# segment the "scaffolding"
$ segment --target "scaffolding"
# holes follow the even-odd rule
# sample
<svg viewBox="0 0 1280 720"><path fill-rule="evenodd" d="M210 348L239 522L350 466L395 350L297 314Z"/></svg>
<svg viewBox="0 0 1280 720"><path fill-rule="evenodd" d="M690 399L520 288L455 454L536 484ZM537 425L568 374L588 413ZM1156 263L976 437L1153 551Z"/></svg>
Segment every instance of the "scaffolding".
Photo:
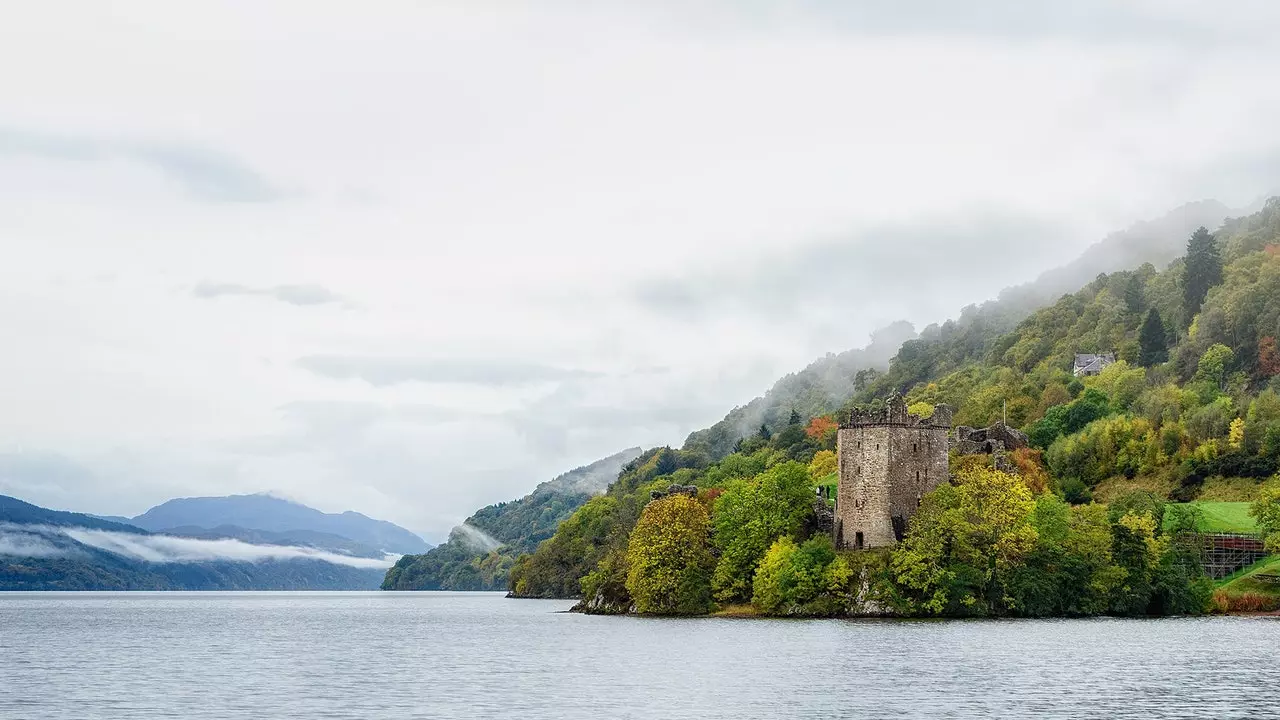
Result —
<svg viewBox="0 0 1280 720"><path fill-rule="evenodd" d="M1196 558L1207 576L1215 580L1221 579L1268 556L1263 541L1259 535L1243 533L1180 533L1177 540L1185 557Z"/></svg>

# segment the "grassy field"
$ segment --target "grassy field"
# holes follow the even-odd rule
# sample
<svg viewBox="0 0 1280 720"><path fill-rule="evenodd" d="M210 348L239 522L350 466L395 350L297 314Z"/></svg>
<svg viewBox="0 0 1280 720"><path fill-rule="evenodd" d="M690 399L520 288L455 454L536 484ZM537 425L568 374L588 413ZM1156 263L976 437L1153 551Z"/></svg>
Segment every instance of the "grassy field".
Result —
<svg viewBox="0 0 1280 720"><path fill-rule="evenodd" d="M833 472L818 480L816 485L827 487L828 506L834 506L838 481L838 472Z"/></svg>
<svg viewBox="0 0 1280 720"><path fill-rule="evenodd" d="M1200 528L1201 532L1229 532L1250 533L1258 531L1253 518L1249 514L1249 502L1196 502L1190 504L1199 508L1202 514ZM1169 518L1167 508L1166 513L1166 523ZM1171 503L1169 508L1175 506Z"/></svg>
<svg viewBox="0 0 1280 720"><path fill-rule="evenodd" d="M1280 583L1266 582L1258 576L1280 576L1280 556L1272 556L1251 568L1243 574L1224 581L1214 592L1214 601L1216 609L1222 612L1263 612L1280 610Z"/></svg>

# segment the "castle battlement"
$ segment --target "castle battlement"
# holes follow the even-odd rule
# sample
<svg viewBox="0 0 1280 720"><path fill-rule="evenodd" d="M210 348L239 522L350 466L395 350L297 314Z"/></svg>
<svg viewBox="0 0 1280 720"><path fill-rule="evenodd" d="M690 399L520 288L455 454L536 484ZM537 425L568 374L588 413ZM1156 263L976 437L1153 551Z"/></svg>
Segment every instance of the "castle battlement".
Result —
<svg viewBox="0 0 1280 720"><path fill-rule="evenodd" d="M877 426L939 428L950 429L954 413L950 406L943 404L935 405L933 414L926 418L915 417L908 412L905 400L901 395L894 393L886 399L884 407L876 409L854 409L850 413L847 421L839 425L840 429Z"/></svg>

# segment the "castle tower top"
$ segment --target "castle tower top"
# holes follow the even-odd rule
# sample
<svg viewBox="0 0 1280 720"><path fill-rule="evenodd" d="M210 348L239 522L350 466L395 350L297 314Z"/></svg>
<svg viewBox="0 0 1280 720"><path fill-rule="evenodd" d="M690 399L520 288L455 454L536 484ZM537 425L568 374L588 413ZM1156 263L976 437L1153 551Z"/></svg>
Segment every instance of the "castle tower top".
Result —
<svg viewBox="0 0 1280 720"><path fill-rule="evenodd" d="M876 426L934 428L950 428L955 411L949 405L943 404L935 405L932 415L926 418L921 418L911 415L907 409L905 398L896 392L887 398L883 408L869 410L855 409L851 411L847 422L840 425L841 428L871 427Z"/></svg>

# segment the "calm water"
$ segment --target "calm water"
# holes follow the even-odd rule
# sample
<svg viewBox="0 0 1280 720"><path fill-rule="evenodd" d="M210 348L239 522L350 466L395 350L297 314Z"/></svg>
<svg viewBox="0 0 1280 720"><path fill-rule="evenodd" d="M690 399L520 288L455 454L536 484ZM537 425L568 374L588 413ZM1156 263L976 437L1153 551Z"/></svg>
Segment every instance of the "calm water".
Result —
<svg viewBox="0 0 1280 720"><path fill-rule="evenodd" d="M0 718L470 718L795 718L940 716L957 717L1280 717L1280 621L1267 618L965 622L670 620L588 617L564 613L568 602L507 600L497 594L287 593L0 594Z"/></svg>

